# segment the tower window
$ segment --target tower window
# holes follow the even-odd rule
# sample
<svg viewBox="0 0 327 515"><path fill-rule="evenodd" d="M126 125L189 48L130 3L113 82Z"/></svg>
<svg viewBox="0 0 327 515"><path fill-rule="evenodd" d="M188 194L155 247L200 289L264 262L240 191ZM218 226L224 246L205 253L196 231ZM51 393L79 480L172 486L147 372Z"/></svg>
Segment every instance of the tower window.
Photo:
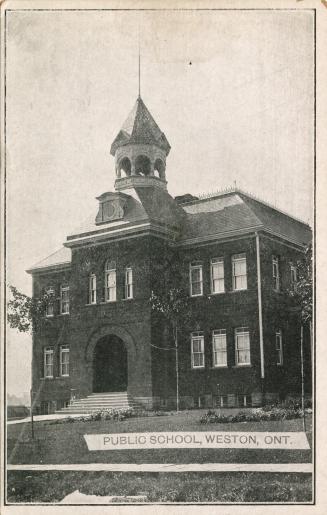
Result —
<svg viewBox="0 0 327 515"><path fill-rule="evenodd" d="M141 155L136 158L135 163L135 173L138 175L148 176L151 172L151 164L150 160L147 156Z"/></svg>
<svg viewBox="0 0 327 515"><path fill-rule="evenodd" d="M232 257L232 263L233 285L233 290L242 290L247 289L247 270L246 257L245 252L241 254L237 254Z"/></svg>
<svg viewBox="0 0 327 515"><path fill-rule="evenodd" d="M154 172L157 173L160 179L165 179L165 165L164 163L160 158L156 159L154 166Z"/></svg>
<svg viewBox="0 0 327 515"><path fill-rule="evenodd" d="M131 162L129 158L125 157L119 162L119 166L118 168L119 172L123 171L127 177L131 175Z"/></svg>
<svg viewBox="0 0 327 515"><path fill-rule="evenodd" d="M95 274L91 274L89 277L89 298L88 300L89 304L96 304L96 276Z"/></svg>
<svg viewBox="0 0 327 515"><path fill-rule="evenodd" d="M235 352L236 356L235 357L236 365L238 366L251 365L250 356L250 339L249 332L248 328L243 327L235 329Z"/></svg>
<svg viewBox="0 0 327 515"><path fill-rule="evenodd" d="M195 332L197 333L192 333L191 338L191 364L192 368L204 368L204 337L202 332Z"/></svg>
<svg viewBox="0 0 327 515"><path fill-rule="evenodd" d="M223 258L216 258L211 260L211 293L220 293L224 292L224 263Z"/></svg>
<svg viewBox="0 0 327 515"><path fill-rule="evenodd" d="M132 268L129 267L125 269L125 299L132 299L133 297L133 272Z"/></svg>
<svg viewBox="0 0 327 515"><path fill-rule="evenodd" d="M67 285L61 285L60 290L60 313L63 314L69 314L69 286Z"/></svg>
<svg viewBox="0 0 327 515"><path fill-rule="evenodd" d="M112 261L107 261L106 263L105 278L105 301L108 302L112 302L116 301L116 263Z"/></svg>
<svg viewBox="0 0 327 515"><path fill-rule="evenodd" d="M203 265L194 263L190 265L190 295L193 296L201 296L203 293L203 281L202 266Z"/></svg>

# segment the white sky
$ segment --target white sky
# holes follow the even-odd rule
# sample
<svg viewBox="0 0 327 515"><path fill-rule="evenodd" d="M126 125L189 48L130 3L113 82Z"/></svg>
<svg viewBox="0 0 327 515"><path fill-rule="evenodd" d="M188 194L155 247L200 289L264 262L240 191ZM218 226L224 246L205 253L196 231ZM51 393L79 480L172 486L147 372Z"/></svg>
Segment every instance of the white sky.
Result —
<svg viewBox="0 0 327 515"><path fill-rule="evenodd" d="M25 273L26 269L60 247L66 236L97 208L96 196L114 188L114 161L109 152L111 144L137 98L138 26L140 22L142 57L142 97L172 147L167 163L168 190L172 195L207 192L230 186L236 179L237 185L310 223L312 216L313 144L313 14L309 11L263 11L123 12L7 11L7 122L8 282L26 293L31 294L31 278ZM30 389L30 374L26 365L30 360L31 337L10 331L8 345L8 388L10 393L18 394Z"/></svg>

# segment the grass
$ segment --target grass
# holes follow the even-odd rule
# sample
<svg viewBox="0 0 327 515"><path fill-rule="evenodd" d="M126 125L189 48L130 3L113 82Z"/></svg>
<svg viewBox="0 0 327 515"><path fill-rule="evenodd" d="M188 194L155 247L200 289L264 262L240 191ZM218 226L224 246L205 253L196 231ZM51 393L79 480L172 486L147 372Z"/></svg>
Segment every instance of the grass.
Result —
<svg viewBox="0 0 327 515"><path fill-rule="evenodd" d="M241 473L177 473L173 474L161 473L122 473L100 472L8 472L8 496L7 501L11 503L30 502L57 502L76 489L85 494L106 495L145 495L149 503L182 502L198 503L202 502L237 503L254 502L283 503L287 502L306 503L312 502L311 483L311 474Z"/></svg>
<svg viewBox="0 0 327 515"><path fill-rule="evenodd" d="M55 464L78 463L200 463L216 462L267 463L311 462L311 450L230 449L153 449L135 450L89 451L83 436L85 434L125 432L174 431L283 431L302 431L302 419L274 421L216 424L210 424L210 428L199 423L200 415L204 412L190 411L168 416L127 419L123 421L104 421L80 422L55 424L51 421L44 421L35 423L35 440L31 439L31 423L12 425L8 426L8 463L16 464L41 463ZM311 445L311 418L308 422L308 429L307 436Z"/></svg>

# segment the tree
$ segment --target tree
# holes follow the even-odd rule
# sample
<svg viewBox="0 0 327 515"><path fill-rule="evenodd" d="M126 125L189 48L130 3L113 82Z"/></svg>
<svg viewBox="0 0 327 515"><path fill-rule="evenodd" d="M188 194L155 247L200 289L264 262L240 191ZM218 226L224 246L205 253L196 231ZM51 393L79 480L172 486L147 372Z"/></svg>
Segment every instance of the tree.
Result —
<svg viewBox="0 0 327 515"><path fill-rule="evenodd" d="M7 319L10 327L16 329L20 332L32 332L38 329L41 320L44 315L46 307L49 302L53 302L54 298L52 293L45 293L39 298L29 296L19 292L17 288L13 286L9 286L12 297L7 304Z"/></svg>
<svg viewBox="0 0 327 515"><path fill-rule="evenodd" d="M301 309L301 319L303 324L311 324L312 320L313 293L312 268L312 246L310 243L305 250L304 259L297 261L297 278L296 287L292 293L292 296L299 305Z"/></svg>
<svg viewBox="0 0 327 515"><path fill-rule="evenodd" d="M150 299L150 303L152 310L163 315L170 324L173 331L174 345L171 349L175 348L176 387L176 410L179 411L179 372L178 349L178 333L180 324L188 318L189 314L188 303L189 305L189 299L184 290L180 288L171 288L166 291L161 292L160 294L152 292Z"/></svg>

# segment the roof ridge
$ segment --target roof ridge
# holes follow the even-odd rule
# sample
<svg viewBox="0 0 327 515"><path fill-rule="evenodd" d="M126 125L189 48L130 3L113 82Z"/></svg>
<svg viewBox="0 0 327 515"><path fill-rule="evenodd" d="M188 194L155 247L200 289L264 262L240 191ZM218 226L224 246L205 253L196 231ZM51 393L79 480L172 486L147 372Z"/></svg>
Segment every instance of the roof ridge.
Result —
<svg viewBox="0 0 327 515"><path fill-rule="evenodd" d="M214 198L218 198L225 195L233 193L238 194L245 195L245 196L266 206L294 220L310 227L309 223L300 218L295 216L280 208L266 200L264 200L258 196L254 194L235 186L230 186L232 187L227 187L223 189L217 190L210 193L206 193L198 194L199 200L197 201L192 201L188 203L193 203L200 202L205 200Z"/></svg>

